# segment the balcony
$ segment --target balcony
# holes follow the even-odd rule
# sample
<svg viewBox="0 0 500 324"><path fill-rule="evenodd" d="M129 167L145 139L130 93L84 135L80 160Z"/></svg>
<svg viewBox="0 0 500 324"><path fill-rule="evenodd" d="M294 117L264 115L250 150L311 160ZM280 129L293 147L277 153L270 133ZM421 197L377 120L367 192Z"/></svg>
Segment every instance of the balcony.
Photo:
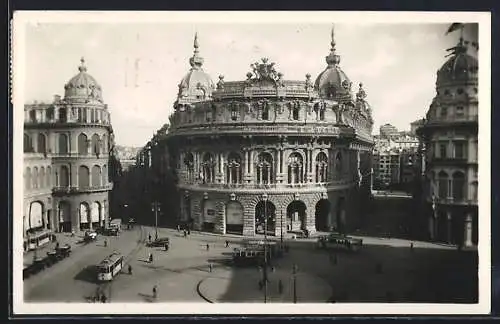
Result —
<svg viewBox="0 0 500 324"><path fill-rule="evenodd" d="M322 189L326 189L334 187L348 187L355 183L355 182L347 180L336 180L336 181L317 183L297 183L293 184L283 183L261 184L250 183L235 183L231 184L223 183L204 183L192 182L194 181L180 183L179 187L186 189L190 188L195 189L217 190L240 191L259 191L266 190L287 191L294 192L298 190L301 191L309 191L307 190L317 191Z"/></svg>
<svg viewBox="0 0 500 324"><path fill-rule="evenodd" d="M93 186L85 187L81 188L76 186L68 186L64 187L62 186L58 186L53 188L52 191L54 194L67 195L81 193L90 193L95 192L108 191L112 189L113 188L113 184L112 183L100 186Z"/></svg>
<svg viewBox="0 0 500 324"><path fill-rule="evenodd" d="M47 155L50 157L58 159L108 159L109 155L106 153L101 153L97 156L96 154L86 154L67 152L69 153L48 153Z"/></svg>

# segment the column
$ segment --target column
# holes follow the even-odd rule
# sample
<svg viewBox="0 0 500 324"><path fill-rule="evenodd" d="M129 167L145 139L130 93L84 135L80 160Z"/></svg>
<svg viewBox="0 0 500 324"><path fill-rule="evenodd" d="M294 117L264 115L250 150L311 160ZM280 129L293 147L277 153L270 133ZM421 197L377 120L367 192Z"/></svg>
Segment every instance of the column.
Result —
<svg viewBox="0 0 500 324"><path fill-rule="evenodd" d="M228 172L228 183L231 184L232 182L232 167L228 166L227 168Z"/></svg>
<svg viewBox="0 0 500 324"><path fill-rule="evenodd" d="M281 171L281 148L279 148L277 152L277 156L276 173L276 177L277 183L282 182ZM279 182L278 180L279 178Z"/></svg>
<svg viewBox="0 0 500 324"><path fill-rule="evenodd" d="M464 247L469 247L473 245L472 240L472 216L470 212L468 212L465 218L464 227Z"/></svg>
<svg viewBox="0 0 500 324"><path fill-rule="evenodd" d="M299 168L299 176L300 178L298 179L300 183L304 182L305 177L304 173L304 169L302 165L300 165Z"/></svg>
<svg viewBox="0 0 500 324"><path fill-rule="evenodd" d="M452 214L450 210L449 209L446 213L447 219L447 241L450 245L452 242Z"/></svg>
<svg viewBox="0 0 500 324"><path fill-rule="evenodd" d="M254 178L255 178L254 171L254 152L251 148L249 153L250 157L249 168L250 172L249 172L252 179L251 182L255 181Z"/></svg>
<svg viewBox="0 0 500 324"><path fill-rule="evenodd" d="M240 172L240 167L238 164L235 169L236 171L235 178L236 182L235 180L236 183L241 183Z"/></svg>
<svg viewBox="0 0 500 324"><path fill-rule="evenodd" d="M244 153L244 159L245 163L244 161L245 169L245 174L249 174L250 170L249 169L249 154L248 150L245 150Z"/></svg>

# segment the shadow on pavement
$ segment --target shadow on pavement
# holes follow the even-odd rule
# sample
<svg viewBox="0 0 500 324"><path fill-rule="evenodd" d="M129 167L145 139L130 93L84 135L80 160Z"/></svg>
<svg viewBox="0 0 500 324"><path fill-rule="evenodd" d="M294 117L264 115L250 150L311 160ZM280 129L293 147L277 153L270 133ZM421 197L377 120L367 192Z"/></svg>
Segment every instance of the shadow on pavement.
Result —
<svg viewBox="0 0 500 324"><path fill-rule="evenodd" d="M97 276L97 268L95 265L91 265L82 269L74 278L74 279L91 283L98 283Z"/></svg>

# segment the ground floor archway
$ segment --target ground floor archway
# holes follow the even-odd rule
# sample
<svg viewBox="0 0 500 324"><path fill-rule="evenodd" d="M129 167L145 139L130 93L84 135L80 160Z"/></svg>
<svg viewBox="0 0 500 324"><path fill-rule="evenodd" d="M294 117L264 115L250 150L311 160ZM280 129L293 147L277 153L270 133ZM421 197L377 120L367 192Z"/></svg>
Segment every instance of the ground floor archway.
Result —
<svg viewBox="0 0 500 324"><path fill-rule="evenodd" d="M329 217L331 205L328 199L322 199L317 202L317 203L315 207L315 226L317 231L329 231Z"/></svg>
<svg viewBox="0 0 500 324"><path fill-rule="evenodd" d="M306 213L307 208L304 202L299 200L295 200L290 203L287 207L287 230L290 231L307 230Z"/></svg>
<svg viewBox="0 0 500 324"><path fill-rule="evenodd" d="M69 202L65 201L60 201L58 207L59 227L59 231L62 232L71 232L72 228L71 215L71 206Z"/></svg>
<svg viewBox="0 0 500 324"><path fill-rule="evenodd" d="M212 232L215 230L216 216L217 215L216 208L216 204L214 200L204 200L203 205L203 211L202 216L203 220L202 225L202 230L205 231Z"/></svg>
<svg viewBox="0 0 500 324"><path fill-rule="evenodd" d="M95 228L103 226L101 210L101 206L99 202L98 203L97 201L92 203L91 210L90 209L92 227Z"/></svg>
<svg viewBox="0 0 500 324"><path fill-rule="evenodd" d="M79 209L80 230L85 230L90 228L91 218L89 205L85 202L81 202L79 208Z"/></svg>
<svg viewBox="0 0 500 324"><path fill-rule="evenodd" d="M226 204L225 213L226 229L226 233L237 234L243 234L244 213L244 209L240 202L236 201L231 201Z"/></svg>
<svg viewBox="0 0 500 324"><path fill-rule="evenodd" d="M28 231L31 231L39 229L43 227L44 227L44 223L43 214L44 207L42 203L38 201L35 201L30 204L29 212L29 216Z"/></svg>
<svg viewBox="0 0 500 324"><path fill-rule="evenodd" d="M259 201L255 208L255 234L263 234L265 230L268 235L275 235L276 221L276 207L272 202L268 201ZM266 218L267 220L267 229L265 229Z"/></svg>

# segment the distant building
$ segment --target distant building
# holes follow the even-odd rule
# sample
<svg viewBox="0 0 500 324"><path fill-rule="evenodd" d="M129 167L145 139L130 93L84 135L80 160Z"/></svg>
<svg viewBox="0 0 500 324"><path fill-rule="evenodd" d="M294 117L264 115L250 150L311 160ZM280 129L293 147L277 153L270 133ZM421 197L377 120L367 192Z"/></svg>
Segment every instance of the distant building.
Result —
<svg viewBox="0 0 500 324"><path fill-rule="evenodd" d="M417 129L424 125L424 123L425 119L419 119L411 123L410 124L410 134L414 136L417 134Z"/></svg>
<svg viewBox="0 0 500 324"><path fill-rule="evenodd" d="M379 127L380 136L385 137L390 137L398 134L398 129L394 126L388 123L383 125Z"/></svg>
<svg viewBox="0 0 500 324"><path fill-rule="evenodd" d="M436 93L427 113L425 124L416 131L425 145L425 153L421 162L423 168L425 172L425 181L423 194L427 210L425 214L428 219L428 231L431 239L469 246L477 243L478 237L478 62L477 58L469 54L466 42L461 38L457 46L453 48L451 56L437 72Z"/></svg>

